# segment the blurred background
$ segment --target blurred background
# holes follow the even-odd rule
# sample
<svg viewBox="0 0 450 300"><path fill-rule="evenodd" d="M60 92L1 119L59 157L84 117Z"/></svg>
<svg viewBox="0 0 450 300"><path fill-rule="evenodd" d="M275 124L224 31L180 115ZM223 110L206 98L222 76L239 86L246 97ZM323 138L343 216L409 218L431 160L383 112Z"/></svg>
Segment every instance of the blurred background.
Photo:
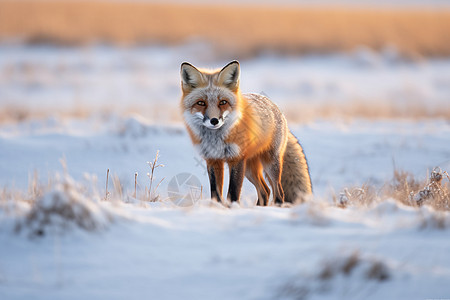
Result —
<svg viewBox="0 0 450 300"><path fill-rule="evenodd" d="M234 0L225 2L176 0L168 1L137 0L133 1L19 0L0 0L0 122L14 122L30 118L65 117L87 118L92 116L123 115L138 112L153 123L181 122L178 104L181 95L179 85L179 66L184 60L201 67L221 67L232 59L240 59L242 66L241 84L243 92L259 92L268 95L284 110L290 122L307 122L318 119L379 118L421 119L426 118L450 118L450 38L450 2L441 0L363 1L308 1L284 0L278 1Z"/></svg>

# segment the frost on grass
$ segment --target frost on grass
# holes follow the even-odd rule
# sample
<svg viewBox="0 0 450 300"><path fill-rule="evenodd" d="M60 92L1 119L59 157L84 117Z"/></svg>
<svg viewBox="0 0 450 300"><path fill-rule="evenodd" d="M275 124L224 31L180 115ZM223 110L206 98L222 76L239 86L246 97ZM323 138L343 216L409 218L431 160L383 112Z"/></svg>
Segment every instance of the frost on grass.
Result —
<svg viewBox="0 0 450 300"><path fill-rule="evenodd" d="M118 176L114 175L110 176L110 171L108 168L106 175L105 194L103 198L106 201L112 200L116 202L118 201L122 201L126 203L137 203L144 204L148 202L158 202L162 201L158 189L163 181L165 180L165 176L156 183L156 170L165 166L158 161L159 157L159 150L157 150L155 158L151 161L147 161L147 165L149 166L150 170L147 174L148 180L148 185L149 186L145 185L143 193L137 189L141 187L138 183L138 172L134 172L134 190L131 194L126 192ZM112 195L109 191L109 178L112 177L112 181L115 195Z"/></svg>
<svg viewBox="0 0 450 300"><path fill-rule="evenodd" d="M419 205L426 203L432 203L435 208L441 210L450 210L450 193L448 185L450 181L450 176L446 171L442 171L440 167L436 167L431 173L429 180L425 187L419 190L418 192L410 194L410 199ZM443 183L443 178L449 179Z"/></svg>
<svg viewBox="0 0 450 300"><path fill-rule="evenodd" d="M162 178L153 190L152 188L154 180L155 170L160 167L164 167L164 165L159 163L158 161L159 155L159 150L158 150L154 159L152 162L147 162L151 170L147 175L149 179L149 183L148 194L147 192L144 194L148 195L148 201L153 202L157 201L159 198L159 194L157 194L157 190L160 185L165 178Z"/></svg>
<svg viewBox="0 0 450 300"><path fill-rule="evenodd" d="M416 179L410 174L406 172L395 170L392 180L384 185L379 191L373 185L365 184L360 187L346 188L340 193L339 197L334 196L333 199L337 206L343 208L350 206L362 206L366 207L378 202L384 201L388 199L393 199L405 205L414 207L427 206L439 211L450 211L450 177L448 173L440 168L435 167L426 181L420 181Z"/></svg>
<svg viewBox="0 0 450 300"><path fill-rule="evenodd" d="M13 192L6 189L0 190L0 220L4 225L6 219L16 232L25 232L31 237L37 237L44 236L50 233L63 233L70 230L79 229L89 232L94 232L104 229L120 215L112 208L111 204L117 205L134 199L136 203L155 202L160 200L157 190L164 178L155 185L155 170L163 165L158 162L158 151L155 159L148 163L151 170L148 174L150 185L145 187L145 193L137 194L137 173L135 173L135 187L133 195L129 195L124 189L117 175L112 175L113 190L109 192L108 188L110 173L108 168L106 179L105 192L101 196L96 188L97 180L95 176L85 175L85 181L77 182L68 174L64 160L62 161L64 172L63 176L58 175L45 186L39 183L37 174L30 178L28 192Z"/></svg>
<svg viewBox="0 0 450 300"><path fill-rule="evenodd" d="M27 232L30 237L36 237L43 236L51 232L55 232L62 233L76 228L91 232L97 231L105 228L112 222L113 218L111 214L103 207L99 205L100 198L98 194L92 191L81 184L74 181L71 177L66 174L49 188L48 190L39 195L32 201L32 205L28 212L17 223L15 228L16 232Z"/></svg>
<svg viewBox="0 0 450 300"><path fill-rule="evenodd" d="M353 298L362 296L365 291L364 288L369 283L377 285L392 279L391 269L382 259L368 256L363 256L359 251L355 251L342 255L329 257L318 264L317 268L310 274L297 275L291 278L279 287L275 296L276 299L295 299L300 300L307 299L315 295L319 294L324 296L338 293Z"/></svg>

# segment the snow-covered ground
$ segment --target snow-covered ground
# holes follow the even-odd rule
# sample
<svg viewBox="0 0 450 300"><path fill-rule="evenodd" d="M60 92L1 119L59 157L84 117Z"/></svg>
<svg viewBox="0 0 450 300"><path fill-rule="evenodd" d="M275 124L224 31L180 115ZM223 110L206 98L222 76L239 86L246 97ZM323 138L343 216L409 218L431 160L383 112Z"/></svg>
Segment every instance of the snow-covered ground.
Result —
<svg viewBox="0 0 450 300"><path fill-rule="evenodd" d="M318 122L292 128L303 143L308 157L317 199L310 203L290 208L257 208L251 206L256 199L255 190L247 183L244 187L241 208L224 209L200 200L197 189L196 206L185 208L177 207L169 198L169 182L180 173L194 174L204 187L203 198L207 198L209 191L204 164L194 151L182 126L161 127L147 124L137 117L121 119L73 121L48 120L24 122L17 125L3 126L0 131L0 181L4 187L24 188L35 169L45 184L49 174L64 173L58 159L65 158L68 171L81 184L88 187L73 191L59 188L52 175L54 188L38 200L51 208L56 195L70 195L94 212L94 224L98 223L99 230L87 233L79 230L61 232L62 225L47 226L41 237L29 238L35 225L25 225L18 235L13 230L17 223L26 224L26 216L11 215L13 204L5 200L0 218L0 299L121 299L125 298L178 299L355 299L423 299L448 297L450 290L446 283L450 275L450 260L447 254L450 220L449 213L434 212L425 207L420 210L402 207L393 202L385 202L374 208L339 209L330 204L329 187L339 191L343 187L370 181L379 186L391 177L394 166L425 178L428 170L437 165L450 170L449 149L450 124L442 121L426 121L421 123L356 121L352 123ZM161 150L159 160L164 166L156 170L155 182L165 178L158 190L162 202L144 203L133 200L134 174L138 172L138 199L149 185L146 174L150 169L146 162L152 160L157 150ZM123 187L124 203L102 201L107 168L119 177ZM109 189L111 200L118 196L110 178ZM20 204L18 211L29 215L27 204Z"/></svg>
<svg viewBox="0 0 450 300"><path fill-rule="evenodd" d="M148 119L158 123L180 121L179 109L180 87L179 69L182 61L188 61L199 67L220 68L235 57L225 58L216 56L211 47L193 40L192 44L178 47L156 47L119 48L107 46L90 46L78 48L65 48L49 46L24 47L19 45L0 45L0 105L7 107L22 108L24 115L54 115L58 114L87 115L93 112L103 113L108 112L123 114L131 111L140 113ZM350 54L316 55L293 57L282 57L269 54L250 59L241 60L241 87L244 92L259 92L270 96L288 115L293 120L302 122L340 113L348 114L356 112L368 117L384 115L388 117L397 116L407 117L449 114L448 101L450 93L450 59L437 59L408 61L397 55L395 50L387 49L381 54L363 48Z"/></svg>
<svg viewBox="0 0 450 300"><path fill-rule="evenodd" d="M413 209L388 200L372 207L336 208L330 197L344 188L369 182L379 189L391 178L394 168L407 171L424 180L435 165L450 172L450 123L444 119L339 120L322 118L299 123L291 119L290 127L304 147L308 159L316 198L309 203L289 208L254 207L255 189L245 182L241 205L228 209L208 201L209 185L203 161L195 152L178 115L180 61L187 60L197 65L222 66L227 60L214 58L206 49L189 46L174 48L154 47L123 49L109 47L79 48L27 47L2 45L0 49L0 105L4 108L22 105L26 110L44 112L44 117L0 123L0 188L0 262L0 299L212 299L449 299L450 259L448 255L450 219L449 213L431 211L428 207ZM406 62L389 51L381 55L363 51L354 54L288 58L269 55L242 61L242 90L266 93L282 106L294 103L301 109L309 104L363 101L376 107L381 102L394 102L407 113L411 101L431 110L447 108L450 95L450 59ZM184 177L187 173L201 192L181 186L179 194L192 192L193 206L179 207L172 200L175 180ZM142 199L149 186L150 165L158 150L160 167L156 169L153 187L163 179L157 191L159 202L142 202L134 198L134 180L137 172L137 198ZM30 194L40 193L38 187L30 185L35 175L46 188L33 207L20 194L28 190ZM63 112L88 111L82 118L67 117ZM109 170L108 201L104 201L107 168ZM113 185L116 174L122 188ZM132 110L141 111L142 115L128 114ZM48 216L50 225L43 224Z"/></svg>
<svg viewBox="0 0 450 300"><path fill-rule="evenodd" d="M36 170L42 182L47 182L55 173L63 170L60 160L65 159L69 173L78 180L82 180L85 173L94 174L102 186L106 179L107 169L118 176L125 188L134 190L134 176L138 173L138 189L145 191L149 179L146 174L151 171L148 162L152 161L159 149L159 160L164 166L156 170L157 181L165 178L160 187L163 197L168 197L167 186L171 179L179 173L189 173L195 175L205 188L205 195L209 185L204 162L196 152L183 125L159 126L147 123L145 119L137 115L124 118L111 116L107 119L63 120L52 118L41 121L28 121L0 127L0 170L0 185L25 189ZM329 122L323 121L291 126L291 130L300 140L307 156L316 195L325 197L332 191L338 192L344 187L369 183L379 186L392 178L394 169L407 171L424 180L434 167L439 166L445 170L450 170L450 124L445 121L424 121L420 122L402 121L368 121L360 120L351 122ZM248 183L243 194L254 196L252 185Z"/></svg>
<svg viewBox="0 0 450 300"><path fill-rule="evenodd" d="M199 206L191 209L150 207L145 208L123 205L107 210L115 215L114 223L105 230L92 233L73 231L68 234L59 234L57 229L46 231L44 237L28 240L24 231L16 237L5 231L10 228L3 222L1 235L0 292L1 299L96 299L286 299L436 299L448 297L449 290L447 283L450 273L450 260L448 254L448 231L437 228L434 214L426 210L416 211L400 207L388 201L370 211L346 210L311 204L286 209L280 208L224 209Z"/></svg>

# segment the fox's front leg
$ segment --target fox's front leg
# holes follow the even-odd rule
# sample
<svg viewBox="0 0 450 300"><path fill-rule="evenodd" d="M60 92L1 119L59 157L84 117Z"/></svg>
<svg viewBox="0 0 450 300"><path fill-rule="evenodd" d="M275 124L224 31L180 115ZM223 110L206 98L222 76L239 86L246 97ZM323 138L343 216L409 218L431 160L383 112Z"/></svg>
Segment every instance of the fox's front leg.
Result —
<svg viewBox="0 0 450 300"><path fill-rule="evenodd" d="M222 161L207 161L207 167L210 184L211 195L211 199L215 199L219 202L222 202L223 194L223 184L224 166L224 162Z"/></svg>
<svg viewBox="0 0 450 300"><path fill-rule="evenodd" d="M239 200L242 187L245 173L245 162L246 161L242 160L235 163L229 164L230 174L230 181L227 198L232 202L237 201Z"/></svg>

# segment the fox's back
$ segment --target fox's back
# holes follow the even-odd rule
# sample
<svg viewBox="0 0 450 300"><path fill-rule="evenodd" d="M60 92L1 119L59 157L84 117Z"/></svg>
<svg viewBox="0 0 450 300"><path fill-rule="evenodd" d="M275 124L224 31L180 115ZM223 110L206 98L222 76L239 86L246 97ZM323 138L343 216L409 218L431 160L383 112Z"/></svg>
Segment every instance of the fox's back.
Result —
<svg viewBox="0 0 450 300"><path fill-rule="evenodd" d="M244 104L243 110L249 114L243 118L247 118L247 120L243 120L243 126L247 129L251 131L252 139L255 143L255 152L267 151L267 150L276 152L283 151L286 143L288 130L287 122L277 105L272 102L269 98L263 95L252 93L242 95Z"/></svg>

